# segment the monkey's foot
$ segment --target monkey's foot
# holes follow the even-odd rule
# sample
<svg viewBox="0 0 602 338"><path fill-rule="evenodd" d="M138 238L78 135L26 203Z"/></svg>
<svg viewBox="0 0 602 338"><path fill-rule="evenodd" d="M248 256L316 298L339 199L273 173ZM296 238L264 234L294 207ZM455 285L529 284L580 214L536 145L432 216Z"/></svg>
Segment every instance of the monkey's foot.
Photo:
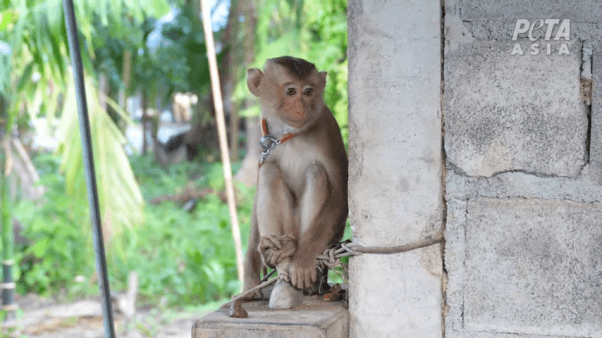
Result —
<svg viewBox="0 0 602 338"><path fill-rule="evenodd" d="M270 296L269 305L269 309L290 309L294 308L298 306L302 303L303 295L302 291L293 287L290 283L278 280L275 285Z"/></svg>
<svg viewBox="0 0 602 338"><path fill-rule="evenodd" d="M260 238L259 251L263 258L265 263L270 267L273 268L285 259L292 256L295 252L297 248L297 242L296 237L292 234L279 237L272 235Z"/></svg>

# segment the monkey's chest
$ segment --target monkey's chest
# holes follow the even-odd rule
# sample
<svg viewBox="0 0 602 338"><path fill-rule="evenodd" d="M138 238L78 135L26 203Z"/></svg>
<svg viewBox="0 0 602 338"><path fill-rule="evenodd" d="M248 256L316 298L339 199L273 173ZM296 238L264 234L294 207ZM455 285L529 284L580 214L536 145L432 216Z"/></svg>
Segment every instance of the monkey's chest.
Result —
<svg viewBox="0 0 602 338"><path fill-rule="evenodd" d="M306 188L307 180L307 170L309 166L317 162L323 163L323 157L320 153L315 151L310 147L300 145L296 145L281 149L276 149L279 151L274 153L274 157L275 163L278 164L286 184L293 194L298 198L302 196Z"/></svg>

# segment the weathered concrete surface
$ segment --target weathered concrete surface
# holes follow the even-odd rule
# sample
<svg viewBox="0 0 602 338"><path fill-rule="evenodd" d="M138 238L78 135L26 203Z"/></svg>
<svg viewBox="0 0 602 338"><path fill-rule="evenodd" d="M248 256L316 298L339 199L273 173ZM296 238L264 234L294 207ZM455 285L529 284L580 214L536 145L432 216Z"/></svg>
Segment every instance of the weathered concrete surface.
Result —
<svg viewBox="0 0 602 338"><path fill-rule="evenodd" d="M389 246L409 243L423 237L425 232L434 232L441 227L442 211L441 115L440 20L441 12L439 0L378 2L351 0L348 5L349 45L349 155L350 159L349 182L350 215L356 243L365 245Z"/></svg>
<svg viewBox="0 0 602 338"><path fill-rule="evenodd" d="M229 318L227 309L221 309L206 316L197 322L192 329L192 338L252 338L256 337L293 338L330 338L349 337L349 315L342 302L326 302L305 297L303 302L298 308L291 310L269 310L267 301L258 301L242 304L244 309L249 313L248 318Z"/></svg>
<svg viewBox="0 0 602 338"><path fill-rule="evenodd" d="M449 311L446 317L446 335L450 337L504 337L508 334L518 334L584 337L602 337L602 254L602 203L579 203L555 200L495 199L483 198L465 201L452 199L448 202L447 240L445 261L448 274L447 303Z"/></svg>
<svg viewBox="0 0 602 338"><path fill-rule="evenodd" d="M601 36L602 2L595 0L580 0L569 3L543 0L528 1L518 0L445 0L445 146L447 159L446 188L445 265L448 279L445 290L445 336L454 338L577 337L602 337L602 186L602 97ZM570 41L551 42L552 55L546 54L545 27L535 32L536 41L528 41L523 33L516 42L511 40L517 19L533 20L550 18L571 19ZM581 101L580 78L593 77L594 87L591 109L591 130L588 118L590 107ZM560 44L567 43L570 55L558 55ZM515 43L520 43L523 55L511 55ZM533 43L539 44L539 55L530 55ZM593 43L593 57L587 56Z"/></svg>
<svg viewBox="0 0 602 338"><path fill-rule="evenodd" d="M442 333L441 313L442 309L441 281L442 269L441 249L440 244L400 254L380 255L365 254L350 258L350 302L349 306L350 318L350 337L403 337L440 338Z"/></svg>
<svg viewBox="0 0 602 338"><path fill-rule="evenodd" d="M602 21L602 2L595 0L573 0L569 2L553 0L461 0L462 15L462 19L466 21L487 20L514 19L541 19L556 18L569 19L576 22L598 22Z"/></svg>
<svg viewBox="0 0 602 338"><path fill-rule="evenodd" d="M500 172L518 170L543 175L552 175L573 177L579 174L587 159L586 144L588 125L587 111L579 96L580 83L581 43L577 40L566 42L570 55L558 55L560 44L552 41L552 54L548 56L542 44L539 55L530 55L530 44L522 41L521 45L524 55L511 55L516 41L478 41L460 44L446 53L445 68L445 109L446 135L445 146L448 163L461 173L471 176L481 176L488 177Z"/></svg>
<svg viewBox="0 0 602 338"><path fill-rule="evenodd" d="M591 119L590 154L590 169L593 180L600 184L602 181L602 42L598 41L593 45L592 70L593 89L592 96Z"/></svg>
<svg viewBox="0 0 602 338"><path fill-rule="evenodd" d="M446 177L446 196L448 200L452 198L464 200L479 197L498 198L502 199L513 198L558 199L589 203L602 201L602 185L594 184L589 181L555 177L541 177L520 172L509 172L496 175L490 178L478 178L459 175L450 170Z"/></svg>
<svg viewBox="0 0 602 338"><path fill-rule="evenodd" d="M442 198L441 79L441 6L440 0L378 1L349 0L348 6L349 47L349 199L351 224L354 234L354 241L360 245L385 247L412 243L438 231L442 225L443 202ZM408 253L388 255L362 255L351 259L350 286L351 337L442 337L441 249L440 244Z"/></svg>

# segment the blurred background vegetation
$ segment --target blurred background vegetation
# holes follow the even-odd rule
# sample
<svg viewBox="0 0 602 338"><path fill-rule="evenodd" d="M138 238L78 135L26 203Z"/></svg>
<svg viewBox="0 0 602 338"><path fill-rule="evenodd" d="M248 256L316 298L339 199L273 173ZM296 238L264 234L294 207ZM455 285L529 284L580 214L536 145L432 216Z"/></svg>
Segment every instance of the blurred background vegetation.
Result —
<svg viewBox="0 0 602 338"><path fill-rule="evenodd" d="M218 149L205 44L201 23L199 1L123 0L75 1L84 66L101 212L107 250L111 289L124 291L130 271L139 274L139 305L185 306L223 300L238 291L235 256ZM61 0L0 0L0 108L1 170L13 169L1 180L3 228L14 225L15 243L2 243L4 253L14 244L17 294L34 293L66 300L98 295L74 90ZM267 58L290 55L307 59L329 74L324 98L339 122L346 144L347 140L347 49L346 0L218 0L212 2L212 17L229 131L230 149L236 175L238 210L245 249L254 194L259 107L246 88L246 68L261 67ZM189 117L176 117L174 99L179 92L194 98ZM57 141L55 146L40 146L41 133ZM141 145L134 145L128 132L139 129ZM162 130L185 130L170 137L161 137Z"/></svg>

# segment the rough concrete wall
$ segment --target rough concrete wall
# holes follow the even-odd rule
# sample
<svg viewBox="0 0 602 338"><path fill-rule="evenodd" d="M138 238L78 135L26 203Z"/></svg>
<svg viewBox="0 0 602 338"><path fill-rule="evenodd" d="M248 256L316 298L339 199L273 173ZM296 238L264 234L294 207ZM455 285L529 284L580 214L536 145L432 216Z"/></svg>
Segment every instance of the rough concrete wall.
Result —
<svg viewBox="0 0 602 338"><path fill-rule="evenodd" d="M594 0L583 0L568 2L541 0L532 1L510 0L495 1L447 0L445 4L444 105L446 168L446 238L444 262L448 278L446 289L445 337L602 337L602 169L602 25L602 3ZM517 19L528 19L531 24L537 19L571 19L570 40L545 41L546 26L534 34L535 42L523 34L512 40ZM582 85L592 78L594 89L590 105ZM539 55L530 54L534 43L539 44ZM516 44L520 44L523 55L512 52ZM564 42L569 53L558 54ZM548 43L552 52L548 55L546 48ZM550 36L556 36L558 25Z"/></svg>
<svg viewBox="0 0 602 338"><path fill-rule="evenodd" d="M586 143L588 128L587 108L580 99L580 87L581 43L577 40L567 44L570 55L564 55L540 53L534 56L529 53L523 56L510 54L516 41L486 41L461 44L451 52L445 65L446 95L446 135L445 146L448 162L457 171L467 175L488 177L501 172L517 170L539 174L572 177L578 175L586 162ZM560 42L553 42L553 49L558 50ZM528 50L528 43L522 42L523 50ZM549 76L552 69L555 76Z"/></svg>
<svg viewBox="0 0 602 338"><path fill-rule="evenodd" d="M350 216L355 242L362 245L386 247L411 243L441 230L443 209L442 191L441 105L441 9L439 0L383 1L350 0L348 4L349 44L349 154L350 158L349 187ZM367 254L352 258L350 264L350 337L442 337L442 261L440 244L409 252L389 255L377 255Z"/></svg>

